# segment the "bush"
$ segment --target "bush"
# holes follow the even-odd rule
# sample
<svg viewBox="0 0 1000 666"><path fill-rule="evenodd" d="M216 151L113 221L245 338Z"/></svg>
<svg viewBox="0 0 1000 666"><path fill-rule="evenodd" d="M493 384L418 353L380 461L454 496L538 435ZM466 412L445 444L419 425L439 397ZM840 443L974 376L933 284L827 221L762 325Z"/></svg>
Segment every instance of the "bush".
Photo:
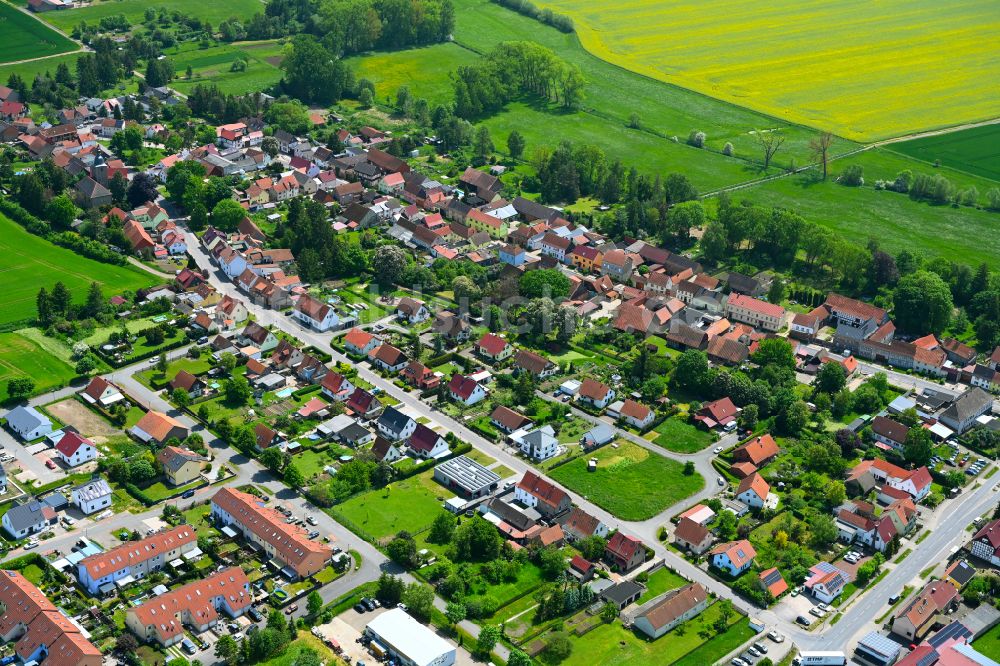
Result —
<svg viewBox="0 0 1000 666"><path fill-rule="evenodd" d="M692 146L699 148L704 148L705 142L707 137L704 131L692 130L688 138L687 143Z"/></svg>
<svg viewBox="0 0 1000 666"><path fill-rule="evenodd" d="M732 142L726 142L723 149L723 154L727 156L732 156L734 153L734 148Z"/></svg>
<svg viewBox="0 0 1000 666"><path fill-rule="evenodd" d="M844 169L839 179L841 183L846 186L855 187L860 186L864 184L863 173L863 167L860 165L850 165Z"/></svg>

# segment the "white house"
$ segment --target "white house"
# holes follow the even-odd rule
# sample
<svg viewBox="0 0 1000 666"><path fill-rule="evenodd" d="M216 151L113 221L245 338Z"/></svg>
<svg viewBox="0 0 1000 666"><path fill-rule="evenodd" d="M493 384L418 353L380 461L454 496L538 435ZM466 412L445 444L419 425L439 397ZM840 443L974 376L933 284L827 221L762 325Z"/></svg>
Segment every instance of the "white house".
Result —
<svg viewBox="0 0 1000 666"><path fill-rule="evenodd" d="M520 429L510 434L510 439L517 444L524 454L536 460L541 461L555 456L559 450L559 443L551 424L531 430L527 429Z"/></svg>
<svg viewBox="0 0 1000 666"><path fill-rule="evenodd" d="M67 432L59 441L55 448L59 457L67 467L76 467L97 458L97 452L96 448L90 440L85 438L74 432Z"/></svg>
<svg viewBox="0 0 1000 666"><path fill-rule="evenodd" d="M321 332L325 332L339 327L340 320L334 308L328 304L321 302L307 294L303 294L295 305L292 315L295 319L310 329Z"/></svg>
<svg viewBox="0 0 1000 666"><path fill-rule="evenodd" d="M649 426L653 422L655 415L653 411L648 407L630 399L626 399L623 404L620 410L620 418L631 425L641 430Z"/></svg>
<svg viewBox="0 0 1000 666"><path fill-rule="evenodd" d="M727 572L732 576L737 576L748 570L752 565L756 552L750 542L746 540L717 544L710 552L712 566Z"/></svg>
<svg viewBox="0 0 1000 666"><path fill-rule="evenodd" d="M408 439L415 431L417 426L417 422L407 415L392 407L387 407L377 421L377 426L380 433L387 438L391 440L399 440Z"/></svg>
<svg viewBox="0 0 1000 666"><path fill-rule="evenodd" d="M587 403L598 409L603 409L609 405L615 398L615 391L608 386L596 380L587 377L581 384L577 396L577 400Z"/></svg>
<svg viewBox="0 0 1000 666"><path fill-rule="evenodd" d="M742 480L737 490L736 499L741 502L752 508L761 508L766 504L769 493L769 485L760 474L755 472Z"/></svg>
<svg viewBox="0 0 1000 666"><path fill-rule="evenodd" d="M430 317L430 313L423 302L409 297L403 297L398 303L396 309L397 316L411 324L421 323Z"/></svg>
<svg viewBox="0 0 1000 666"><path fill-rule="evenodd" d="M9 428L25 441L32 441L53 432L52 422L44 415L33 407L18 406L7 413L6 418Z"/></svg>
<svg viewBox="0 0 1000 666"><path fill-rule="evenodd" d="M3 516L1 521L3 526L9 534L18 539L23 538L31 534L41 532L56 520L56 514L53 508L35 499L29 502L11 507Z"/></svg>
<svg viewBox="0 0 1000 666"><path fill-rule="evenodd" d="M486 388L474 380L468 377L456 373L452 377L448 386L450 396L453 400L461 402L469 407L485 399L488 394Z"/></svg>
<svg viewBox="0 0 1000 666"><path fill-rule="evenodd" d="M112 500L112 491L107 481L101 478L97 478L72 489L72 503L78 507L84 514L89 515L111 506Z"/></svg>

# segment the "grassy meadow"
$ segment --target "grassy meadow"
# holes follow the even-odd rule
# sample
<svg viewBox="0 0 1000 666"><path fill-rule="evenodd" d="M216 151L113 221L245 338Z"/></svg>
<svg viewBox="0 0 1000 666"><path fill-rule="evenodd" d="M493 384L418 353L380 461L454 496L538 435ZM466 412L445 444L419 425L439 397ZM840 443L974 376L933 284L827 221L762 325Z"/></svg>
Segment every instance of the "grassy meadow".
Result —
<svg viewBox="0 0 1000 666"><path fill-rule="evenodd" d="M0 324L33 319L36 313L36 296L40 287L50 289L58 281L63 281L73 294L75 301L82 301L91 282L95 281L101 284L107 297L125 290L134 290L151 285L155 278L134 268L115 266L83 257L31 234L5 216L0 215L0 249L6 260L0 271L0 285L6 295L3 309L0 313Z"/></svg>
<svg viewBox="0 0 1000 666"><path fill-rule="evenodd" d="M606 446L590 456L584 456L549 471L549 476L561 484L623 520L636 521L651 518L670 506L700 490L704 485L704 479L696 474L689 476L683 474L683 465L675 460L658 455L632 443L622 443L616 448ZM587 471L587 462L590 457L598 458L597 470L592 472Z"/></svg>
<svg viewBox="0 0 1000 666"><path fill-rule="evenodd" d="M258 0L227 0L223 2L215 2L199 0L158 0L152 3L139 0L98 0L85 7L44 13L43 18L55 26L68 32L82 21L89 23L98 23L102 18L122 14L132 25L143 22L145 10L150 7L158 9L163 8L210 22L215 25L228 18L235 17L245 20L254 14L263 12L263 4Z"/></svg>
<svg viewBox="0 0 1000 666"><path fill-rule="evenodd" d="M985 82L1000 77L1000 61L995 56L995 36L1000 26L1000 15L988 0L961 0L943 5L933 0L916 0L905 5L849 0L841 2L779 0L765 4L743 0L711 0L699 3L667 3L636 0L625 2L566 0L541 0L540 6L572 17L583 45L594 55L628 69L792 122L822 128L852 139L865 141L996 117L995 95Z"/></svg>
<svg viewBox="0 0 1000 666"><path fill-rule="evenodd" d="M279 66L282 57L282 46L276 39L253 42L239 42L201 49L196 44L186 43L167 52L173 62L178 75L171 86L186 94L199 83L217 85L223 93L239 95L269 89L281 79L282 73ZM248 63L244 71L231 71L232 64L240 59ZM193 77L187 80L185 73L188 66L192 68Z"/></svg>
<svg viewBox="0 0 1000 666"><path fill-rule="evenodd" d="M382 52L349 58L346 62L351 66L357 79L367 78L375 84L376 98L379 102L395 103L395 94L399 87L404 85L428 100L432 108L436 105L450 103L453 98L452 86L448 74L476 57L467 50L453 43L442 43L424 47L400 51Z"/></svg>
<svg viewBox="0 0 1000 666"><path fill-rule="evenodd" d="M0 2L0 43L4 44L0 57L4 62L8 62L54 55L75 50L79 47L75 43L39 21L5 2Z"/></svg>
<svg viewBox="0 0 1000 666"><path fill-rule="evenodd" d="M823 183L815 170L774 180L732 193L733 200L747 199L759 203L784 207L797 212L806 219L823 225L861 244L874 237L885 247L895 252L904 248L931 256L939 256L973 265L985 262L995 269L1000 268L1000 236L996 232L1000 219L1000 213L964 207L934 205L911 200L906 194L874 190L875 179L893 180L900 171L909 169L916 173L940 174L948 178L959 190L975 185L983 200L988 189L997 186L996 182L943 167L935 169L931 164L919 162L885 148L868 150L830 163L830 178ZM834 182L835 176L851 163L864 167L864 186L847 187Z"/></svg>
<svg viewBox="0 0 1000 666"><path fill-rule="evenodd" d="M892 150L931 164L937 162L952 169L985 178L1000 181L1000 123L972 128L946 134L921 138L892 144Z"/></svg>

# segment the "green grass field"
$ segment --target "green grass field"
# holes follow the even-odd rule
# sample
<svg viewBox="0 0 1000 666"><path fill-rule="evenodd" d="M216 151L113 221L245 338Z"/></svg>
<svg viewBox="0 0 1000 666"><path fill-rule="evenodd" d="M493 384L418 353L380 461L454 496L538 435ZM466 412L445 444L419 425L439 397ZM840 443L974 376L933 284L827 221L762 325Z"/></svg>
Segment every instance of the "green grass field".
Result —
<svg viewBox="0 0 1000 666"><path fill-rule="evenodd" d="M663 421L653 432L657 434L653 442L671 451L682 453L695 453L714 443L714 437L709 433L701 430L677 417L672 417Z"/></svg>
<svg viewBox="0 0 1000 666"><path fill-rule="evenodd" d="M34 380L36 385L35 392L39 393L63 385L76 376L74 369L67 363L45 350L35 342L14 332L0 334L0 401L7 399L6 382L15 377L25 376Z"/></svg>
<svg viewBox="0 0 1000 666"><path fill-rule="evenodd" d="M995 660L1000 658L1000 625L996 625L988 631L975 639L972 644L975 649L985 656Z"/></svg>
<svg viewBox="0 0 1000 666"><path fill-rule="evenodd" d="M188 92L197 85L211 83L217 85L222 92L229 94L244 94L268 89L281 79L282 73L278 66L282 57L282 47L276 39L256 42L241 42L201 49L195 44L186 44L168 51L179 77L171 85L181 92ZM232 72L229 67L238 59L246 61L247 67L244 71ZM185 72L189 65L194 72L191 80L186 79Z"/></svg>
<svg viewBox="0 0 1000 666"><path fill-rule="evenodd" d="M654 454L633 443L622 443L617 449L607 445L592 456L599 460L596 472L587 472L587 457L582 457L548 472L552 478L623 520L638 521L653 517L668 507L700 490L704 485L704 479L699 475L685 476L682 471L683 465L677 461Z"/></svg>
<svg viewBox="0 0 1000 666"><path fill-rule="evenodd" d="M662 567L652 574L649 577L645 584L647 589L640 597L637 603L642 604L668 591L681 587L686 584L686 580L666 567Z"/></svg>
<svg viewBox="0 0 1000 666"><path fill-rule="evenodd" d="M71 71L75 71L75 64L82 53L70 53L23 63L0 65L0 79L5 85L12 74L16 74L29 83L38 75L47 73L54 76L59 63L65 63Z"/></svg>
<svg viewBox="0 0 1000 666"><path fill-rule="evenodd" d="M403 529L414 533L429 527L435 516L442 510L442 498L446 500L455 495L433 480L432 470L392 484L384 488L359 495L335 507L341 513L375 538L382 538L393 535Z"/></svg>
<svg viewBox="0 0 1000 666"><path fill-rule="evenodd" d="M995 231L1000 221L1000 214L966 207L937 206L911 200L904 194L874 190L875 179L894 180L898 172L908 168L915 173L942 174L960 189L975 185L982 198L995 183L984 178L958 172L944 167L937 169L886 149L875 149L831 162L830 175L835 176L850 164L863 165L865 185L857 188L838 185L832 177L821 183L814 170L782 178L735 192L732 198L788 208L800 214L807 220L827 227L862 244L873 237L892 252L905 248L932 256L939 256L973 265L984 262L995 268L1000 267L1000 236Z"/></svg>
<svg viewBox="0 0 1000 666"><path fill-rule="evenodd" d="M903 12L895 3L874 3L857 0L838 3L784 0L764 4L743 0L716 0L683 4L638 0L627 2L568 0L543 0L539 5L572 16L584 47L595 55L622 67L797 123L830 130L842 136L865 140L996 117L995 95L982 82L1000 77L1000 61L994 57L994 36L1000 26L1000 15L989 0L963 0L945 5L929 0L910 1Z"/></svg>
<svg viewBox="0 0 1000 666"><path fill-rule="evenodd" d="M0 324L31 319L35 316L36 295L40 287L50 289L58 281L63 281L78 301L83 299L91 282L95 281L101 284L106 295L110 296L125 290L135 290L155 283L155 277L130 267L119 267L85 258L29 233L7 217L0 215L0 249L6 260L0 271L0 283L6 296L3 310L0 314Z"/></svg>
<svg viewBox="0 0 1000 666"><path fill-rule="evenodd" d="M891 149L931 164L938 160L943 165L956 170L1000 181L1000 124L972 128L942 135L933 136L892 144Z"/></svg>
<svg viewBox="0 0 1000 666"><path fill-rule="evenodd" d="M132 25L143 22L146 8L165 8L171 11L177 11L187 16L193 16L216 25L223 20L234 17L247 21L252 15L263 11L263 4L257 0L228 0L224 2L207 2L199 0L159 0L153 3L143 2L139 0L99 0L86 7L54 12L44 13L43 18L58 27L68 32L82 21L92 24L99 23L101 18L123 14Z"/></svg>
<svg viewBox="0 0 1000 666"><path fill-rule="evenodd" d="M1 58L6 62L49 56L64 53L78 49L78 45L41 22L5 2L0 2L0 41L3 45Z"/></svg>

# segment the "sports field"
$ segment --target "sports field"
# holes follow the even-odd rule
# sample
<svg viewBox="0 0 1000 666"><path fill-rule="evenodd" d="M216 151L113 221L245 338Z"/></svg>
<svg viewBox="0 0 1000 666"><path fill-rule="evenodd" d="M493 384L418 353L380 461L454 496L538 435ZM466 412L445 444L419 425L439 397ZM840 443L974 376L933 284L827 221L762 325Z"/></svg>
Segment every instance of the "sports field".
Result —
<svg viewBox="0 0 1000 666"><path fill-rule="evenodd" d="M79 49L77 44L37 20L5 2L0 2L0 45L0 61L8 62L54 55Z"/></svg>
<svg viewBox="0 0 1000 666"><path fill-rule="evenodd" d="M996 56L996 35L1000 29L1000 14L991 0L872 2L865 0L776 0L764 3L747 0L707 0L701 3L646 0L539 0L538 5L572 17L584 47L596 56L634 71L798 123L829 130L855 140L870 140L995 117L997 113L995 87L987 83L1000 77L1000 60Z"/></svg>
<svg viewBox="0 0 1000 666"><path fill-rule="evenodd" d="M1000 124L995 124L962 130L955 132L892 144L890 149L932 164L938 160L941 164L956 170L1000 181Z"/></svg>
<svg viewBox="0 0 1000 666"><path fill-rule="evenodd" d="M101 18L123 14L132 25L143 22L145 10L150 7L157 9L162 8L172 11L177 11L186 16L193 16L216 25L223 20L233 17L248 20L252 15L263 11L263 4L258 0L227 0L223 2L216 2L209 0L158 0L152 3L139 0L98 0L89 6L67 10L44 13L42 18L67 31L85 20L88 24L98 23Z"/></svg>
<svg viewBox="0 0 1000 666"><path fill-rule="evenodd" d="M108 296L126 290L134 290L154 284L154 277L130 267L119 267L85 258L31 234L5 216L0 215L0 254L6 258L0 270L0 287L5 295L3 308L0 312L0 324L32 319L36 316L36 296L40 286L49 289L58 281L63 281L73 294L76 301L82 301L91 282L99 282Z"/></svg>
<svg viewBox="0 0 1000 666"><path fill-rule="evenodd" d="M37 343L22 336L16 332L0 333L0 401L7 399L6 386L8 379L26 376L34 379L38 393L63 385L76 375L72 367L65 362L40 347Z"/></svg>
<svg viewBox="0 0 1000 666"><path fill-rule="evenodd" d="M278 66L282 58L282 46L275 40L254 42L241 42L199 50L194 44L185 44L179 49L168 50L167 54L174 63L175 71L179 74L171 86L186 94L198 83L211 83L217 85L224 94L242 94L267 90L281 79L282 73ZM244 71L231 71L232 64L241 58L248 65ZM189 81L185 74L187 66L192 67L193 77Z"/></svg>

